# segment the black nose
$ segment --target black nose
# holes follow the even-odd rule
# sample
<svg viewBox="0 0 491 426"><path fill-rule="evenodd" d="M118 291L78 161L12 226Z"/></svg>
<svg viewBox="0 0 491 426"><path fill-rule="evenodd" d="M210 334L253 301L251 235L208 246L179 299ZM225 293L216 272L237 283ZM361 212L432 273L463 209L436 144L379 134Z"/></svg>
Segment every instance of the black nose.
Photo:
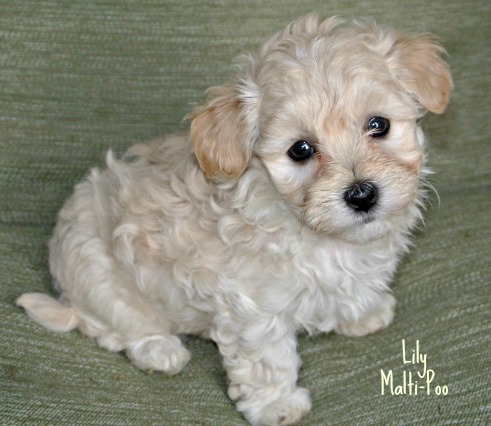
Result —
<svg viewBox="0 0 491 426"><path fill-rule="evenodd" d="M368 212L376 204L378 197L378 191L376 185L370 182L358 182L360 183L355 183L345 191L344 195L344 199L348 206L355 211L360 212Z"/></svg>

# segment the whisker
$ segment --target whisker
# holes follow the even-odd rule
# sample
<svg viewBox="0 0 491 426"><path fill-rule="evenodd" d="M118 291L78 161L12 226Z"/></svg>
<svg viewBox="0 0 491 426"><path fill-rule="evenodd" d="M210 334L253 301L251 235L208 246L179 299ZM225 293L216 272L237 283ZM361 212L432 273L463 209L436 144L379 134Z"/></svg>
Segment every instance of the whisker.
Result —
<svg viewBox="0 0 491 426"><path fill-rule="evenodd" d="M441 199L435 187L434 186L426 176L421 176L420 180L422 185L422 197L425 203L428 203L432 208L433 206L433 202L432 204L433 197L431 197L431 193L433 193L436 197L436 199L438 203L438 208L442 207L441 206Z"/></svg>

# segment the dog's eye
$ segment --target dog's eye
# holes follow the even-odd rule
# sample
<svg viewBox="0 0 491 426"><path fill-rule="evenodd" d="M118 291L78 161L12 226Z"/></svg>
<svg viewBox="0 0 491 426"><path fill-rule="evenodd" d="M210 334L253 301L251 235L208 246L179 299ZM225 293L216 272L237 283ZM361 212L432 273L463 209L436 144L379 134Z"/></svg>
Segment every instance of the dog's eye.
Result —
<svg viewBox="0 0 491 426"><path fill-rule="evenodd" d="M291 159L297 162L303 161L308 159L315 154L315 150L306 140L301 140L296 142L292 145L288 151L288 154Z"/></svg>
<svg viewBox="0 0 491 426"><path fill-rule="evenodd" d="M368 122L368 131L370 136L377 138L387 135L390 129L390 121L383 117L372 117Z"/></svg>

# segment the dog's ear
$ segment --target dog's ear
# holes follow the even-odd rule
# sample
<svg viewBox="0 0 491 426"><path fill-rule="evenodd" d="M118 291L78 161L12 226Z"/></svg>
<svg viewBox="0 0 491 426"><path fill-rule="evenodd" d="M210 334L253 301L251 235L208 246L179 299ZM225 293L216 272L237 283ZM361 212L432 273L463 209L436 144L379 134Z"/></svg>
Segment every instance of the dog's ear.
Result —
<svg viewBox="0 0 491 426"><path fill-rule="evenodd" d="M450 93L453 87L451 75L447 64L439 57L445 50L428 36L410 36L397 34L393 45L388 54L388 64L394 74L404 86L407 91L411 93L424 108L434 113L443 113L449 101Z"/></svg>
<svg viewBox="0 0 491 426"><path fill-rule="evenodd" d="M231 180L241 175L247 167L252 151L252 146L256 137L254 130L255 124L251 122L254 115L250 112L251 106L247 104L247 97L242 94L237 84L213 87L207 90L208 102L187 117L192 120L190 134L194 152L200 167L207 177L221 181Z"/></svg>

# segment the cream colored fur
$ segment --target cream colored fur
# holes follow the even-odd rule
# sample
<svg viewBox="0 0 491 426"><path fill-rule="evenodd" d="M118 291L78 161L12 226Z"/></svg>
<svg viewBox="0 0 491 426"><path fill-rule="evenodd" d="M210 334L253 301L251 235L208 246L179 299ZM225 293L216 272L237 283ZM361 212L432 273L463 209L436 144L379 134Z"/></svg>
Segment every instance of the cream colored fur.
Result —
<svg viewBox="0 0 491 426"><path fill-rule="evenodd" d="M440 58L441 48L427 37L403 35L372 23L344 25L337 17L319 23L315 14L295 21L265 43L257 54L243 57L237 77L230 84L210 89L208 102L191 114L191 136L173 136L152 144L132 146L121 161L107 154L107 170L92 170L61 210L50 246L50 266L60 301L41 294L23 294L17 301L38 322L51 330L66 331L77 328L110 351L125 351L136 367L176 374L191 359L178 334L193 334L213 339L218 345L229 380L229 394L245 417L254 425L292 424L311 409L308 391L296 386L300 361L296 349L298 332L335 332L349 336L361 336L386 327L393 319L395 300L388 288L400 257L409 248L408 234L421 218L420 209L424 196L424 137L417 120L429 110L439 114L446 108L452 83L448 68ZM342 195L351 184L367 180L376 184L380 191L375 208L368 214L359 214L349 207ZM306 140L317 150L313 158L295 163L286 153L297 140ZM376 140L367 129L367 120L376 115L390 119L390 133Z"/></svg>

